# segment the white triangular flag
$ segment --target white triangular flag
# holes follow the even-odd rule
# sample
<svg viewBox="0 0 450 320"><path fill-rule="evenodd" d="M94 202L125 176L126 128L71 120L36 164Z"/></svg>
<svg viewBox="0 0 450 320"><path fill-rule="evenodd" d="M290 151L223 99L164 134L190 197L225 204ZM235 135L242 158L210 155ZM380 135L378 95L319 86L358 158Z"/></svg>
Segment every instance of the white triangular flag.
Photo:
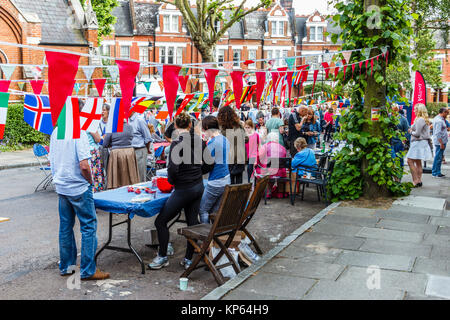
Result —
<svg viewBox="0 0 450 320"><path fill-rule="evenodd" d="M82 69L84 73L87 80L90 81L92 77L94 70L95 72L96 67L94 66L82 66Z"/></svg>
<svg viewBox="0 0 450 320"><path fill-rule="evenodd" d="M14 72L16 67L15 65L3 64L1 65L0 65L2 70L5 75L6 80L10 80L11 77Z"/></svg>
<svg viewBox="0 0 450 320"><path fill-rule="evenodd" d="M119 70L118 66L108 66L108 68L107 68L113 81L113 82L117 82L117 81L119 74Z"/></svg>

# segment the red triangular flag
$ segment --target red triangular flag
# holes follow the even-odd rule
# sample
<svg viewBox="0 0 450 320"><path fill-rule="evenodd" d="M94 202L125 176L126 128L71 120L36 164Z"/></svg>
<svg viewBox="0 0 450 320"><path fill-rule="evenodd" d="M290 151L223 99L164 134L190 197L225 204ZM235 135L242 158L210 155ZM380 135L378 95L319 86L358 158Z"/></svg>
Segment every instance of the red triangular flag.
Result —
<svg viewBox="0 0 450 320"><path fill-rule="evenodd" d="M53 126L56 126L60 114L66 102L68 96L72 95L76 75L78 71L78 67L80 56L72 54L48 51L45 51L46 57L48 64L48 87L51 113Z"/></svg>
<svg viewBox="0 0 450 320"><path fill-rule="evenodd" d="M388 56L389 52L387 50L385 55L386 59L386 67L388 64Z"/></svg>
<svg viewBox="0 0 450 320"><path fill-rule="evenodd" d="M322 65L325 71L326 75L326 77L324 78L328 79L329 75L330 68L328 63L327 62L323 62Z"/></svg>
<svg viewBox="0 0 450 320"><path fill-rule="evenodd" d="M362 70L363 61L361 61L362 62L359 62L360 74L361 76Z"/></svg>
<svg viewBox="0 0 450 320"><path fill-rule="evenodd" d="M163 65L163 78L167 108L169 113L170 118L172 121L174 107L178 89L179 84L178 75L181 69L181 66L173 65Z"/></svg>
<svg viewBox="0 0 450 320"><path fill-rule="evenodd" d="M261 99L265 86L266 76L266 72L256 72L256 81L257 79L256 88L256 96L257 106L259 110L259 108Z"/></svg>
<svg viewBox="0 0 450 320"><path fill-rule="evenodd" d="M272 77L272 81L273 99L273 105L275 105L275 97L278 84L278 80L280 76L278 71L276 72L271 72Z"/></svg>
<svg viewBox="0 0 450 320"><path fill-rule="evenodd" d="M187 84L187 83L189 79L189 75L185 75L187 76L178 76L178 79L183 92L185 93L186 92Z"/></svg>
<svg viewBox="0 0 450 320"><path fill-rule="evenodd" d="M30 84L32 87L33 93L36 95L40 95L42 91L45 80L29 80Z"/></svg>
<svg viewBox="0 0 450 320"><path fill-rule="evenodd" d="M118 65L120 77L120 84L122 95L121 103L120 107L123 112L124 119L128 119L134 90L136 83L136 77L139 71L140 63L138 62L120 60L116 60L116 64ZM123 125L123 122L119 122L119 125ZM123 130L119 130L120 133Z"/></svg>
<svg viewBox="0 0 450 320"><path fill-rule="evenodd" d="M241 102L239 97L242 97L243 85L243 77L244 71L234 71L230 73L233 83L233 88L235 99L236 106L239 110L240 108Z"/></svg>
<svg viewBox="0 0 450 320"><path fill-rule="evenodd" d="M356 64L352 64L352 78L353 80L354 69L355 71Z"/></svg>
<svg viewBox="0 0 450 320"><path fill-rule="evenodd" d="M339 71L339 67L337 65L334 70L335 79L337 79Z"/></svg>
<svg viewBox="0 0 450 320"><path fill-rule="evenodd" d="M314 93L315 84L316 84L317 77L319 70L314 70L313 79L313 84L311 96L312 97Z"/></svg>
<svg viewBox="0 0 450 320"><path fill-rule="evenodd" d="M287 74L288 93L288 100L290 104L291 98L292 89L293 75L294 71L288 71Z"/></svg>
<svg viewBox="0 0 450 320"><path fill-rule="evenodd" d="M217 69L205 69L205 78L207 83L209 95L208 96L210 104L210 111L212 111L215 88L216 77L219 72L219 70Z"/></svg>
<svg viewBox="0 0 450 320"><path fill-rule="evenodd" d="M367 60L365 62L366 74L367 76L368 66L369 60Z"/></svg>
<svg viewBox="0 0 450 320"><path fill-rule="evenodd" d="M98 92L98 94L101 98L103 95L104 87L106 83L107 79L101 78L103 79L93 79L93 81L95 85Z"/></svg>
<svg viewBox="0 0 450 320"><path fill-rule="evenodd" d="M8 92L10 86L11 80L0 80L0 92Z"/></svg>

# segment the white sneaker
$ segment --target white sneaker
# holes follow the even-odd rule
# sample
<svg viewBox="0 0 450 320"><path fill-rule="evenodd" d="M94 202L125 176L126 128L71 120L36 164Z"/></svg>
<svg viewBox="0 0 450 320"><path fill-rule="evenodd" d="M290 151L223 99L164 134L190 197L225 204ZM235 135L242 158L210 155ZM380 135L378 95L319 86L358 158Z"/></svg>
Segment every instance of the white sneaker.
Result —
<svg viewBox="0 0 450 320"><path fill-rule="evenodd" d="M238 246L239 249L242 254L249 260L253 263L258 262L256 261L260 260L260 256L255 253L249 246L247 243L245 243L241 242Z"/></svg>

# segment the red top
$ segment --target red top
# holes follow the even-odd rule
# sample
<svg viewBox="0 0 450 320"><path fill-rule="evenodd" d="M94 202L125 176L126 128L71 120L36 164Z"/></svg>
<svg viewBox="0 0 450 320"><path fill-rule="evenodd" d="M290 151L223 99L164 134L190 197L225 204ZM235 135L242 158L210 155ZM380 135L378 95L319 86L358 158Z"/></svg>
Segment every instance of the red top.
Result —
<svg viewBox="0 0 450 320"><path fill-rule="evenodd" d="M333 118L333 114L328 112L327 111L324 115L324 120L328 123L332 122L331 123L333 124L334 123Z"/></svg>

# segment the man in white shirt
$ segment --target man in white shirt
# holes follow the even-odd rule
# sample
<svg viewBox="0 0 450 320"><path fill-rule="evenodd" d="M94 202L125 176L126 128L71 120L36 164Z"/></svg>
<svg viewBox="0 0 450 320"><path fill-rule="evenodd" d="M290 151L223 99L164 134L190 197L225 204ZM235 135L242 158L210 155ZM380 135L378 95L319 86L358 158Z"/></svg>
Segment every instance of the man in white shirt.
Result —
<svg viewBox="0 0 450 320"><path fill-rule="evenodd" d="M65 276L73 273L70 267L76 265L77 251L73 229L76 215L79 219L82 238L80 270L81 280L101 280L109 278L109 274L96 269L95 256L97 245L97 220L92 191L92 178L89 161L91 156L88 138L86 132L82 130L80 139L61 140L57 139L57 128L51 136L50 147L50 160L53 179L59 199L59 215L60 219L59 238L60 264L59 262L60 275Z"/></svg>
<svg viewBox="0 0 450 320"><path fill-rule="evenodd" d="M438 115L434 118L433 123L433 135L432 137L435 148L435 156L432 169L432 176L438 178L442 178L446 176L441 173L441 166L444 153L448 141L447 126L445 120L449 112L447 108L441 108Z"/></svg>

